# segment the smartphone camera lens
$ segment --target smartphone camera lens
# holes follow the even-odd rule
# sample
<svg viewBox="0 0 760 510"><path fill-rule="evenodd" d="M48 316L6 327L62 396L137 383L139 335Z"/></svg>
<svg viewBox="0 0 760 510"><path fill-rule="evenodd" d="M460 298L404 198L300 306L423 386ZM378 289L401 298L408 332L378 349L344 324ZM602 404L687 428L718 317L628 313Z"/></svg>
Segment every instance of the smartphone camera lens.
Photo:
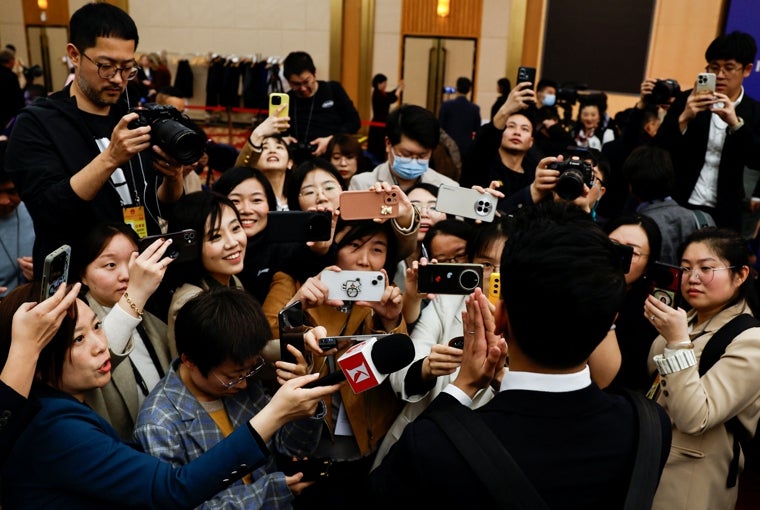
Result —
<svg viewBox="0 0 760 510"><path fill-rule="evenodd" d="M460 275L459 280L460 285L464 290L471 291L478 287L480 283L480 277L477 272L471 269L463 270Z"/></svg>
<svg viewBox="0 0 760 510"><path fill-rule="evenodd" d="M273 105L277 106L281 105L282 99L280 96L273 96L271 101Z"/></svg>

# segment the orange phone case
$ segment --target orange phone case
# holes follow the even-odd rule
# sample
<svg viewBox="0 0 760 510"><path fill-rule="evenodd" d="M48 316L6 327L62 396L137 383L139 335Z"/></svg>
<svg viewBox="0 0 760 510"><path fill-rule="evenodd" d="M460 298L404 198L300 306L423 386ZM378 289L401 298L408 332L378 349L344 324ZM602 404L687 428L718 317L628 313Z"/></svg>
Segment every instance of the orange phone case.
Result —
<svg viewBox="0 0 760 510"><path fill-rule="evenodd" d="M379 193L374 191L364 190L357 190L353 191L345 191L340 194L340 214L343 219L349 220L372 219L385 219L398 217L399 213L399 199L396 192L385 192Z"/></svg>

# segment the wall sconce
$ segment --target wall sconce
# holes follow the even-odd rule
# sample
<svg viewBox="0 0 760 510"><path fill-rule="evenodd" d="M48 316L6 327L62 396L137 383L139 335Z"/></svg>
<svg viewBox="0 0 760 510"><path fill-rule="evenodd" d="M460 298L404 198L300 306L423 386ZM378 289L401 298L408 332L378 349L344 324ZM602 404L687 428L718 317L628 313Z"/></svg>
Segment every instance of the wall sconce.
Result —
<svg viewBox="0 0 760 510"><path fill-rule="evenodd" d="M446 17L449 15L450 7L450 0L437 0L437 6L436 10L437 16L442 17Z"/></svg>
<svg viewBox="0 0 760 510"><path fill-rule="evenodd" d="M37 0L37 4L39 9L43 10L43 11L48 9L48 1L46 0Z"/></svg>

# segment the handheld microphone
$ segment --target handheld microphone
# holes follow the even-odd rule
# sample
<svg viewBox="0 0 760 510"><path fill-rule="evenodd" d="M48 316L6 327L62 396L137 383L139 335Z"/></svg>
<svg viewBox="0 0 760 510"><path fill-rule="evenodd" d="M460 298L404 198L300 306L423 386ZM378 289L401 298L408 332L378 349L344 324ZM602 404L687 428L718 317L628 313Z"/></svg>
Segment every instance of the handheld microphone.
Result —
<svg viewBox="0 0 760 510"><path fill-rule="evenodd" d="M374 338L357 344L351 347L337 360L340 370L305 385L304 388L311 388L335 384L346 379L353 392L357 394L380 385L388 374L401 370L413 361L415 351L411 338L404 334L392 334L380 340Z"/></svg>

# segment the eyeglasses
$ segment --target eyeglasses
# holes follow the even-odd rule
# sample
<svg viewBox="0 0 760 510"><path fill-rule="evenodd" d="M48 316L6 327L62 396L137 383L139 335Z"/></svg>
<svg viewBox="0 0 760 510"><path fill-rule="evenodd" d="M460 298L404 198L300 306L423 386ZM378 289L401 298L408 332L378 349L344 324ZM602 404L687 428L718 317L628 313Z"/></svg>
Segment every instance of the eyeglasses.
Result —
<svg viewBox="0 0 760 510"><path fill-rule="evenodd" d="M427 153L424 155L415 154L409 155L396 154L395 150L392 150L394 157L403 160L414 160L425 163L429 162L431 154Z"/></svg>
<svg viewBox="0 0 760 510"><path fill-rule="evenodd" d="M689 279L693 272L703 284L707 284L711 282L714 278L715 271L722 270L733 270L738 266L728 266L726 267L719 267L715 268L709 267L689 268L683 267L681 268L684 274Z"/></svg>
<svg viewBox="0 0 760 510"><path fill-rule="evenodd" d="M340 186L336 183L327 183L322 186L308 186L299 193L299 196L307 199L316 199L317 193L321 193L328 198L332 198L340 194L342 190Z"/></svg>
<svg viewBox="0 0 760 510"><path fill-rule="evenodd" d="M97 71L100 78L105 79L112 79L119 72L121 77L124 81L129 81L137 75L140 67L137 65L121 68L111 64L105 64L97 62L93 60L83 52L80 54L97 66Z"/></svg>
<svg viewBox="0 0 760 510"><path fill-rule="evenodd" d="M442 258L434 257L438 263L467 263L467 258L466 254L457 254L452 257L448 258Z"/></svg>
<svg viewBox="0 0 760 510"><path fill-rule="evenodd" d="M263 368L267 364L263 358L258 358L256 365L252 368L245 374L235 379L226 382L221 379L217 374L212 372L216 378L223 387L228 390L239 384L246 379L250 378Z"/></svg>
<svg viewBox="0 0 760 510"><path fill-rule="evenodd" d="M743 70L745 66L733 64L722 65L716 64L710 64L705 67L705 71L713 73L717 75L722 71L727 75Z"/></svg>
<svg viewBox="0 0 760 510"><path fill-rule="evenodd" d="M417 208L421 213L428 212L428 213L435 212L439 212L435 209L436 205L436 201L427 202L425 203L417 201L411 201L411 204Z"/></svg>

